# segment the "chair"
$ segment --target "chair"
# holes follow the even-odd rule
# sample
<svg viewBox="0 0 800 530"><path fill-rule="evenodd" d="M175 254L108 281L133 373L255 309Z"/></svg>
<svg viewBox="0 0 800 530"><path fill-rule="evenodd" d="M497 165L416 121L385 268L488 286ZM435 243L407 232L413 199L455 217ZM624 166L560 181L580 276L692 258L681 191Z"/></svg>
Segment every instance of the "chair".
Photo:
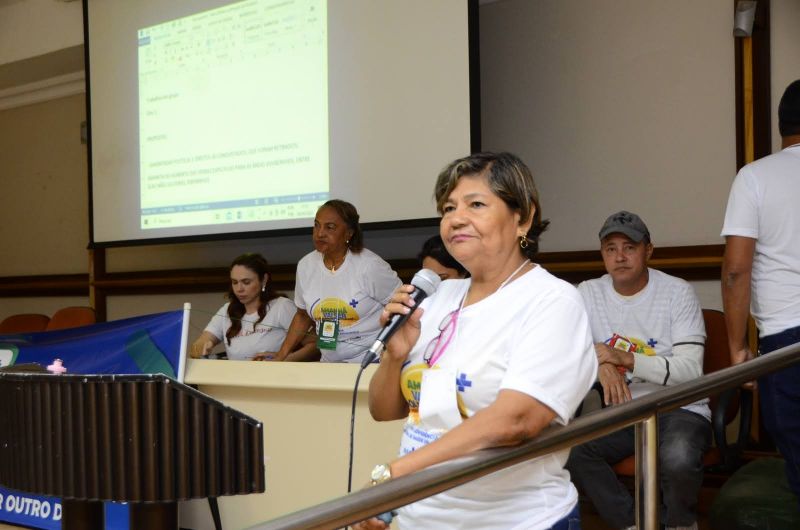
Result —
<svg viewBox="0 0 800 530"><path fill-rule="evenodd" d="M57 311L50 320L46 328L47 331L57 330L77 327L89 325L96 323L96 317L94 309L89 307L76 306L63 308Z"/></svg>
<svg viewBox="0 0 800 530"><path fill-rule="evenodd" d="M44 331L49 323L50 319L47 315L41 314L19 314L12 315L4 319L0 324L0 335L5 334L11 334L35 332Z"/></svg>
<svg viewBox="0 0 800 530"><path fill-rule="evenodd" d="M719 394L711 396L709 405L712 415L712 424L714 444L705 454L703 463L706 470L728 472L734 470L738 465L741 452L748 440L752 413L753 398L752 393L739 387L726 390ZM709 309L702 310L707 335L704 358L704 373L708 374L731 366L724 314L720 311ZM632 455L614 465L613 469L619 476L635 477L635 456ZM738 413L739 418L738 437L736 443L729 443L726 433L726 427L736 419Z"/></svg>

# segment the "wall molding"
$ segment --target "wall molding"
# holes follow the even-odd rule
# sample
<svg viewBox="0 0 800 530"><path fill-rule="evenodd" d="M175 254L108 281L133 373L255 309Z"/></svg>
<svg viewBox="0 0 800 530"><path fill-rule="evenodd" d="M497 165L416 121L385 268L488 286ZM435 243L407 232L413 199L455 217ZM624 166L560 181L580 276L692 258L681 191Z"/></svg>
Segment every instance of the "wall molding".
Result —
<svg viewBox="0 0 800 530"><path fill-rule="evenodd" d="M80 71L62 75L0 90L0 111L75 95L85 93L85 71Z"/></svg>
<svg viewBox="0 0 800 530"><path fill-rule="evenodd" d="M90 284L104 296L220 292L225 290L228 280L228 269L223 267L215 268L120 272L97 274L92 284L88 274L22 276L0 277L0 297L34 297L89 296ZM689 246L656 248L649 266L690 281L705 280L718 280L720 276L724 245ZM583 251L541 253L535 260L556 276L573 283L600 276L605 272L598 250ZM294 290L296 264L271 266L273 282L277 290ZM415 259L390 260L391 265L405 281L409 281L418 268Z"/></svg>

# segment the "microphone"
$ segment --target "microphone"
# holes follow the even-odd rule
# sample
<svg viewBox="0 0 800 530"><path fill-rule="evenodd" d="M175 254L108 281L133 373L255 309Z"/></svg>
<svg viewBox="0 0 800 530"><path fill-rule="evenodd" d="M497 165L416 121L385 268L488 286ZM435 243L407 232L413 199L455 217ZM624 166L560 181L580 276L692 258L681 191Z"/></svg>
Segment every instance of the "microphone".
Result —
<svg viewBox="0 0 800 530"><path fill-rule="evenodd" d="M436 273L429 269L421 269L414 276L410 284L415 287L411 294L411 298L415 301L415 305L408 314L403 314L397 313L391 316L379 334L362 361L362 368L364 368L373 361L378 354L382 351L388 341L392 336L407 320L425 298L433 294L439 286L441 279Z"/></svg>

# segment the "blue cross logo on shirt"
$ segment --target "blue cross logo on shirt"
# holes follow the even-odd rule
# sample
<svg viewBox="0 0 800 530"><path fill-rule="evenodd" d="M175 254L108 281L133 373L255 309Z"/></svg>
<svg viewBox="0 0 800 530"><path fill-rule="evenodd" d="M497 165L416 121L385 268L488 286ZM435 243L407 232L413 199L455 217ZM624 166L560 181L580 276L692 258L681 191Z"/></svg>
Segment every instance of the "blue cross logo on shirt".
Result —
<svg viewBox="0 0 800 530"><path fill-rule="evenodd" d="M348 303L354 308L356 308L359 302L355 299L354 298Z"/></svg>
<svg viewBox="0 0 800 530"><path fill-rule="evenodd" d="M647 342L648 346L652 347L650 348L655 348L655 347L658 342L656 339L652 338L649 338Z"/></svg>
<svg viewBox="0 0 800 530"><path fill-rule="evenodd" d="M472 381L468 380L466 373L461 373L456 380L457 387L459 392L464 392L466 388L472 386Z"/></svg>

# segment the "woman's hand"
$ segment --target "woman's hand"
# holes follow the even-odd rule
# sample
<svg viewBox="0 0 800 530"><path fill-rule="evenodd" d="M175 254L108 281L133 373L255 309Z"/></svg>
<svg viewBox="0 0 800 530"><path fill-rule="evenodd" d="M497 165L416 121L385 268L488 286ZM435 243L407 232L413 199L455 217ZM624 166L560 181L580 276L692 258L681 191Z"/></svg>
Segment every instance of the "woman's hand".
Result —
<svg viewBox="0 0 800 530"><path fill-rule="evenodd" d="M632 400L631 394L624 376L620 374L616 366L610 363L602 363L598 368L598 377L603 389L603 401L605 405L616 405Z"/></svg>
<svg viewBox="0 0 800 530"><path fill-rule="evenodd" d="M205 330L201 335L192 345L190 349L190 354L192 358L200 358L209 355L213 349L220 341L212 334Z"/></svg>
<svg viewBox="0 0 800 530"><path fill-rule="evenodd" d="M350 525L353 530L383 530L391 527L379 519L375 517Z"/></svg>
<svg viewBox="0 0 800 530"><path fill-rule="evenodd" d="M409 411L408 404L400 389L401 369L411 349L418 339L420 334L420 318L423 311L415 311L414 303L409 294L415 289L412 285L401 285L393 294L384 309L380 317L380 324L385 325L393 314L411 314L410 318L395 332L387 343L379 365L370 382L369 389L369 409L374 420L381 421L387 421L405 418Z"/></svg>
<svg viewBox="0 0 800 530"><path fill-rule="evenodd" d="M411 294L416 288L412 285L405 284L401 286L395 291L390 300L386 305L380 317L380 324L384 326L394 314L411 314L410 318L402 325L386 344L386 352L393 360L404 361L420 336L420 321L423 311L417 311Z"/></svg>
<svg viewBox="0 0 800 530"><path fill-rule="evenodd" d="M392 521L397 512L391 511L393 512L387 512L356 523L350 526L354 530L383 530L389 528ZM366 485L364 489L371 487L375 484L371 482Z"/></svg>
<svg viewBox="0 0 800 530"><path fill-rule="evenodd" d="M212 349L213 349L213 345L211 341L205 341L200 344L194 344L192 350L192 358L198 358L208 356Z"/></svg>
<svg viewBox="0 0 800 530"><path fill-rule="evenodd" d="M254 355L252 359L254 361L277 361L277 352L259 352Z"/></svg>

